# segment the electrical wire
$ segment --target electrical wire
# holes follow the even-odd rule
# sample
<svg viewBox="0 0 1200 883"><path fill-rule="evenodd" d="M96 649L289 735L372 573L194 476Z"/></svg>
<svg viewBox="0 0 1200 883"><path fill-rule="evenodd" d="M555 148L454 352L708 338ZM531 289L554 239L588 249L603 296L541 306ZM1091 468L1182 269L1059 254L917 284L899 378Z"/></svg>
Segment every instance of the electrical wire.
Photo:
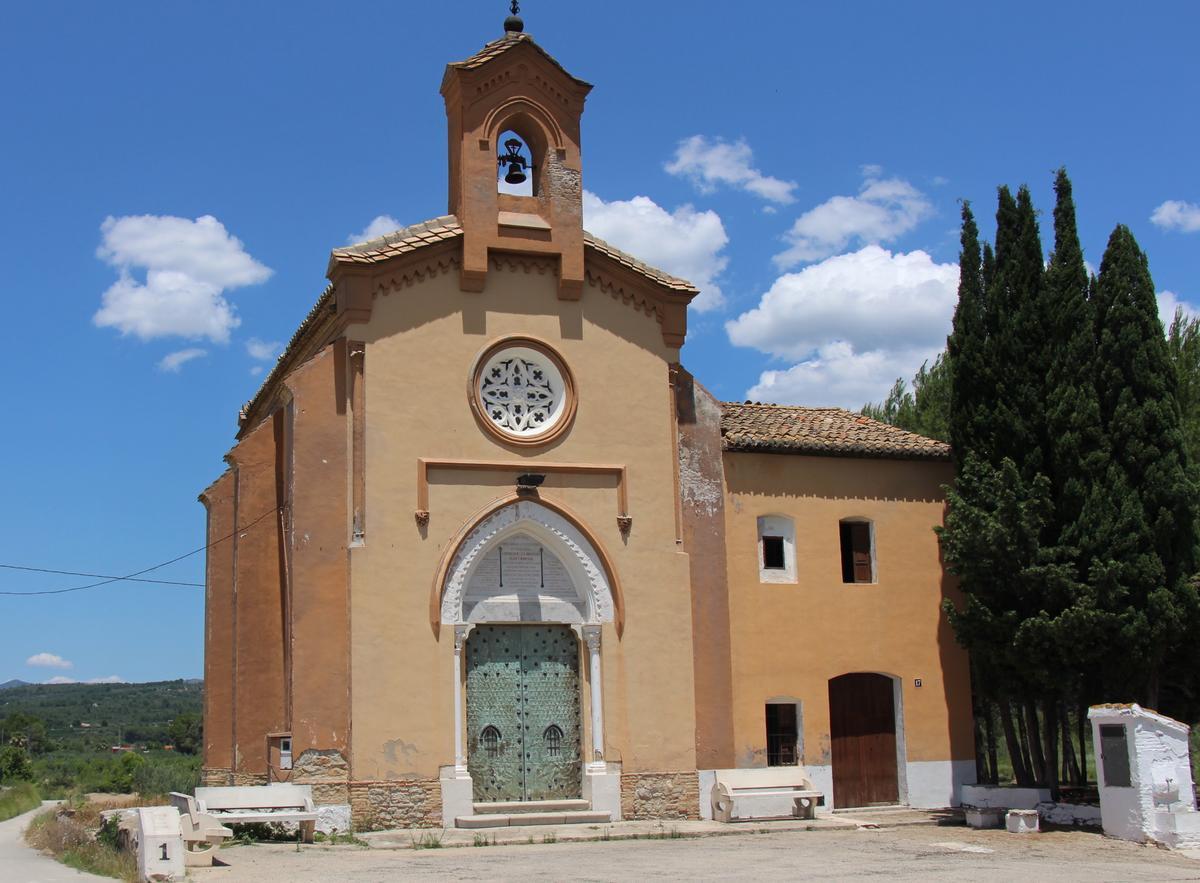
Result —
<svg viewBox="0 0 1200 883"><path fill-rule="evenodd" d="M53 574L79 576L103 579L124 580L134 582L194 587L203 587L205 583L160 580L129 577L115 577L111 575L50 569L6 564L0 564L0 569L5 569Z"/></svg>
<svg viewBox="0 0 1200 883"><path fill-rule="evenodd" d="M124 576L107 578L95 583L61 589L23 592L0 591L0 596L28 596L65 594L99 587L122 581L137 581L135 578L193 556L231 538L240 533L253 527L268 517L281 511L283 507L275 507L229 534L203 546L164 562Z"/></svg>

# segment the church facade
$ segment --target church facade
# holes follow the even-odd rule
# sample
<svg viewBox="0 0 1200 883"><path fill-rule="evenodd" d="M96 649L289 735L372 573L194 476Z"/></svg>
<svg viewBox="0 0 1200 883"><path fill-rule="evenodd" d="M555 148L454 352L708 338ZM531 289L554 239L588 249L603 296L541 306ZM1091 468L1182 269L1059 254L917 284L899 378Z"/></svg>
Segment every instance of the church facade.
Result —
<svg viewBox="0 0 1200 883"><path fill-rule="evenodd" d="M705 817L715 769L793 765L825 794L825 806L950 806L974 771L968 666L940 608L955 589L942 568L936 536L952 471L948 447L842 410L718 402L679 363L692 287L583 231L580 120L589 89L515 26L474 56L448 66L443 83L449 134L449 214L331 254L327 287L242 416L226 472L200 495L208 514L205 656L205 784L307 783L319 804L350 804L356 828L449 825L482 811L555 809L582 820Z"/></svg>

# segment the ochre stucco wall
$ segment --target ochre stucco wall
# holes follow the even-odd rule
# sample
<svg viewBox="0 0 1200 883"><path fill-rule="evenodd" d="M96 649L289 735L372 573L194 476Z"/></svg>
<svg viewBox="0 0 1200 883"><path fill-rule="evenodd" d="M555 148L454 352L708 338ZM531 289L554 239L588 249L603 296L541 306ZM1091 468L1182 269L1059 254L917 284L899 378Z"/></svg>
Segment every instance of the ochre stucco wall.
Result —
<svg viewBox="0 0 1200 883"><path fill-rule="evenodd" d="M730 614L727 571L720 403L681 369L677 372L676 392L679 436L679 489L685 549L689 552L694 650L697 764L703 770L734 767Z"/></svg>
<svg viewBox="0 0 1200 883"><path fill-rule="evenodd" d="M213 544L207 551L206 564L204 684L204 768L211 770L232 770L233 726L232 714L234 670L233 620L234 612L233 568L234 554L234 497L235 479L232 471L226 471L200 498L206 507L208 543Z"/></svg>
<svg viewBox="0 0 1200 883"><path fill-rule="evenodd" d="M267 734L285 729L284 611L281 572L281 536L277 509L281 502L281 486L277 451L284 413L279 411L248 434L231 453L236 483L236 513L238 528L235 549L235 619L236 663L234 697L234 775L267 776Z"/></svg>
<svg viewBox="0 0 1200 883"><path fill-rule="evenodd" d="M430 476L428 526L415 522L418 457L525 461L536 472L538 460L626 465L632 527L627 540L618 531L616 477L548 474L541 495L572 510L610 554L624 591L625 627L621 636L609 625L602 636L607 759L623 761L626 771L695 769L691 613L687 557L676 542L671 407L668 367L678 352L664 345L658 321L590 285L579 301L559 301L550 262L493 261L483 293L461 292L456 274L444 274L376 298L369 323L348 328L346 337L366 342L366 534L364 547L351 549L353 777L360 780L434 777L440 765L453 763L452 629L430 627L430 605L434 576L449 545L484 507L513 490L514 474L435 469ZM579 404L573 427L545 448L517 448L497 440L478 425L467 402L468 377L477 354L496 339L511 334L533 335L555 346L574 374Z"/></svg>
<svg viewBox="0 0 1200 883"><path fill-rule="evenodd" d="M348 751L350 730L349 575L347 547L350 536L348 501L350 439L345 386L345 348L332 344L287 377L287 385L292 394L289 477L292 521L290 534L291 630L291 727L294 757L298 758L308 749Z"/></svg>
<svg viewBox="0 0 1200 883"><path fill-rule="evenodd" d="M952 591L941 565L937 540L932 528L942 522L945 501L942 486L953 479L949 463L727 452L724 458L727 492L725 504L733 662L735 753L738 767L766 765L764 703L776 697L793 697L803 702L804 764L829 764L828 680L847 672L876 672L902 678L905 740L909 762L973 758L968 666L965 654L955 641L940 604ZM782 514L795 520L797 584L759 584L757 517ZM868 585L842 584L838 521L849 516L874 522L877 583Z"/></svg>

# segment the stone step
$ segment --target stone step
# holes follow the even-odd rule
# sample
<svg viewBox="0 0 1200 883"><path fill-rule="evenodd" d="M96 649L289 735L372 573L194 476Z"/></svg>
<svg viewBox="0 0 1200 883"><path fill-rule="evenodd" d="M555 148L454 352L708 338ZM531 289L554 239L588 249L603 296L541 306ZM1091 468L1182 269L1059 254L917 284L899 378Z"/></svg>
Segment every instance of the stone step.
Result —
<svg viewBox="0 0 1200 883"><path fill-rule="evenodd" d="M480 829L544 825L601 824L612 823L611 814L607 812L585 811L569 811L563 812L511 813L491 813L456 817L455 822L456 827L464 829Z"/></svg>
<svg viewBox="0 0 1200 883"><path fill-rule="evenodd" d="M582 811L590 809L589 801L581 799L562 799L558 800L524 801L480 802L473 803L473 810L475 815L488 814L514 814L551 812L556 813Z"/></svg>

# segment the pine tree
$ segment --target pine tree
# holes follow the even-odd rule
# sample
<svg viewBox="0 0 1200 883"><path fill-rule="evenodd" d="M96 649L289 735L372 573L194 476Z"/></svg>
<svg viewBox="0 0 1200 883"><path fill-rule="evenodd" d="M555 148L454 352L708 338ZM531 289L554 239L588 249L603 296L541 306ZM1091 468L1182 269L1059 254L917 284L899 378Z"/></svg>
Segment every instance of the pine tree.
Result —
<svg viewBox="0 0 1200 883"><path fill-rule="evenodd" d="M1097 563L1095 574L1100 606L1116 631L1113 637L1126 653L1107 672L1110 684L1120 678L1145 702L1157 708L1164 663L1199 621L1196 587L1190 582L1197 563L1196 486L1188 459L1176 391L1177 379L1158 316L1155 293L1147 262L1129 229L1119 224L1109 239L1094 296L1098 346L1097 388L1101 419L1112 452L1105 480L1107 492L1119 502L1117 517L1103 537L1108 559Z"/></svg>

